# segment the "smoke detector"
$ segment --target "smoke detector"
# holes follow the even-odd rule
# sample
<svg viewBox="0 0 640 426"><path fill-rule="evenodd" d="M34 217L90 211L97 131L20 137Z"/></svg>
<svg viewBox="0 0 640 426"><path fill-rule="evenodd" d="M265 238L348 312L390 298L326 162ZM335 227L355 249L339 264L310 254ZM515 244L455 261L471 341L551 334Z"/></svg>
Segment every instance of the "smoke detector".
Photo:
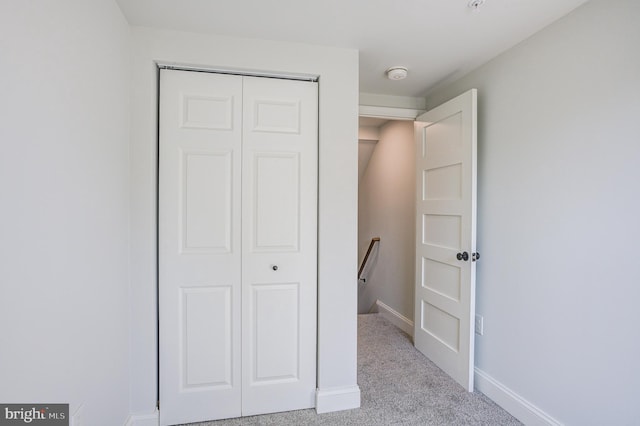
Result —
<svg viewBox="0 0 640 426"><path fill-rule="evenodd" d="M470 0L468 4L468 6L476 11L478 11L481 6L485 3L485 0Z"/></svg>
<svg viewBox="0 0 640 426"><path fill-rule="evenodd" d="M386 70L386 74L389 80L401 80L407 77L408 73L408 69L405 67L399 66L395 66Z"/></svg>

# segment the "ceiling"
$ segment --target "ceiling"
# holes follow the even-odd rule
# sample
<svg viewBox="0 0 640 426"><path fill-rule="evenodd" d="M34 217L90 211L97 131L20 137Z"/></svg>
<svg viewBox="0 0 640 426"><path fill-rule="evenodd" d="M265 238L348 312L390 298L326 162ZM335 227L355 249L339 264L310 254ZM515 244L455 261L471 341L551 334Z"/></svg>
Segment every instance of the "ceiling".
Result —
<svg viewBox="0 0 640 426"><path fill-rule="evenodd" d="M422 97L439 85L460 77L526 38L588 0L487 0L477 10L469 6L469 0L206 0L116 0L131 25L242 37L294 42L359 49L360 54L360 92L399 96ZM385 77L385 69L401 64L409 69L408 79L392 82Z"/></svg>

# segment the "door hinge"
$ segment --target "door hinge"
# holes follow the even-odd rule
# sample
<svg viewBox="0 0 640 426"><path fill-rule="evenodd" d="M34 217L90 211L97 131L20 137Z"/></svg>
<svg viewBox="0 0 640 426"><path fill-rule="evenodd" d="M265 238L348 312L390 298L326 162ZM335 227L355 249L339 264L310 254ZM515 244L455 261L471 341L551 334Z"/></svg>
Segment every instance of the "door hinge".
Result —
<svg viewBox="0 0 640 426"><path fill-rule="evenodd" d="M159 410L160 402L161 401L157 400L156 405L156 409Z"/></svg>

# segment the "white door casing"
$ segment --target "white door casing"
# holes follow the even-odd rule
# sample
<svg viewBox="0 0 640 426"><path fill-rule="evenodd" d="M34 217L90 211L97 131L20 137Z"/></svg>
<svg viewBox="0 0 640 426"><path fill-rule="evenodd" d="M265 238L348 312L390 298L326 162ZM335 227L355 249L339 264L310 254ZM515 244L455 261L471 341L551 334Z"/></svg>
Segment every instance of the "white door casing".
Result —
<svg viewBox="0 0 640 426"><path fill-rule="evenodd" d="M475 276L476 230L476 128L476 90L473 89L423 114L416 119L416 177L417 198L416 233L416 276L414 336L415 347L469 391L473 391L474 357Z"/></svg>
<svg viewBox="0 0 640 426"><path fill-rule="evenodd" d="M159 157L159 220L160 424L175 424L312 406L315 388L316 316L317 91L316 83L172 70L161 70ZM290 85L298 87L297 91L284 88Z"/></svg>

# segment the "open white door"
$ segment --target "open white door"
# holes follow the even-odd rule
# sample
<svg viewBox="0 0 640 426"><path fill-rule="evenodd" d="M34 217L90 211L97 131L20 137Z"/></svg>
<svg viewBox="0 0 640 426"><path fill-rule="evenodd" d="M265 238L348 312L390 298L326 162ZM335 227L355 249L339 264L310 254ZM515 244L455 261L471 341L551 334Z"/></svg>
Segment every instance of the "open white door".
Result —
<svg viewBox="0 0 640 426"><path fill-rule="evenodd" d="M469 391L473 391L475 292L476 225L476 88L465 93L427 112L416 119L417 196L416 235L416 276L414 337L415 347Z"/></svg>

